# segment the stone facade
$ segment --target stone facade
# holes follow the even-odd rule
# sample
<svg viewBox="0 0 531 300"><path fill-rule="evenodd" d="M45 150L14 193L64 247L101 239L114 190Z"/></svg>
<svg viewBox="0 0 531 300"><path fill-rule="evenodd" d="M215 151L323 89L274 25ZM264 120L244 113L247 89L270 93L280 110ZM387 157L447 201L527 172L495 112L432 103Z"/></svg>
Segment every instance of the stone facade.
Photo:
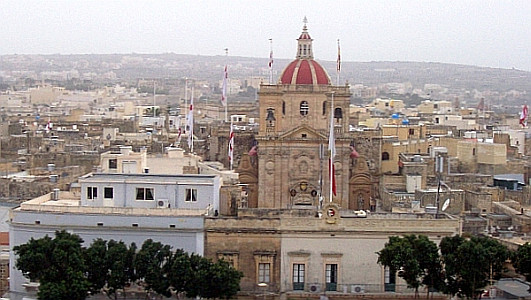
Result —
<svg viewBox="0 0 531 300"><path fill-rule="evenodd" d="M245 274L240 285L244 294L265 292L258 284L267 278L265 291L279 295L295 296L305 293L321 292L325 290L350 293L353 285L363 286L364 291L383 293L385 288L385 271L377 262L377 253L388 240L389 236L409 234L413 227L415 234L423 234L438 243L442 237L454 235L460 232L460 219L435 219L416 214L371 214L364 218L357 218L346 211L338 211L334 217L324 215L320 218L315 216L313 212L301 210L241 209L238 217L209 218L205 219L205 255L210 258L227 260ZM398 282L397 291L405 288L404 282ZM335 271L333 282L326 275Z"/></svg>

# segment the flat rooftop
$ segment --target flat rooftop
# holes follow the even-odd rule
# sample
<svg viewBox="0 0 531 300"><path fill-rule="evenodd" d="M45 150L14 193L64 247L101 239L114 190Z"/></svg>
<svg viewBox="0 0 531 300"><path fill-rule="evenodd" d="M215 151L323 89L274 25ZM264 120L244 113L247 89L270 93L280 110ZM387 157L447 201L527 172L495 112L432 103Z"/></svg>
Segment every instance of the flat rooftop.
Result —
<svg viewBox="0 0 531 300"><path fill-rule="evenodd" d="M80 198L71 192L65 191L60 191L57 200L52 199L53 193L46 194L28 201L21 203L19 207L15 208L16 211L40 212L57 213L86 214L128 215L151 216L173 216L177 217L190 216L205 216L208 212L208 208L201 209L169 208L151 208L117 207L103 207L81 206Z"/></svg>

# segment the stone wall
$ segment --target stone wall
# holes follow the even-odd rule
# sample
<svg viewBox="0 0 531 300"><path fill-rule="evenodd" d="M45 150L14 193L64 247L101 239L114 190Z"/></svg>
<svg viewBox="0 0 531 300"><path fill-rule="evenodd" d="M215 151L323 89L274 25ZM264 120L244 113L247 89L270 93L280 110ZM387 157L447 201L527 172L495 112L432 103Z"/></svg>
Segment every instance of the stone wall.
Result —
<svg viewBox="0 0 531 300"><path fill-rule="evenodd" d="M279 219L230 218L206 218L205 223L206 234L205 237L205 257L217 260L223 257L227 260L230 260L234 267L243 272L244 276L240 283L241 290L244 294L258 290L258 264L261 259L271 259L271 271L270 282L268 283L267 290L273 292L279 292L280 274L280 236L277 229L279 226Z"/></svg>
<svg viewBox="0 0 531 300"><path fill-rule="evenodd" d="M479 192L469 191L470 190L466 191L466 207L465 205L466 210L470 210L473 208L477 208L479 209L481 213L491 213L492 211L492 196L490 193L486 192Z"/></svg>

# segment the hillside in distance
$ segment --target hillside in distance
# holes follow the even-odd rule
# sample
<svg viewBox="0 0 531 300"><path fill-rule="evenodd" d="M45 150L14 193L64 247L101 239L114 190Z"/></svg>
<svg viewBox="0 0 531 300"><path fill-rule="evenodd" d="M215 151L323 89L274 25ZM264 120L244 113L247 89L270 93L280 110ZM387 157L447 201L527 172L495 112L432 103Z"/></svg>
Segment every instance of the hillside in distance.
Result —
<svg viewBox="0 0 531 300"><path fill-rule="evenodd" d="M131 54L41 55L0 55L0 80L7 77L20 76L32 77L37 80L43 72L69 72L74 70L80 74L94 74L91 80L102 83L134 81L140 78L193 78L215 82L221 80L225 63L229 64L229 77L244 80L250 76L261 76L268 79L268 58L208 56L169 53L159 54L136 54ZM371 86L388 83L400 83L409 82L415 88L423 88L424 84L438 84L452 90L469 90L506 92L511 90L524 91L531 91L531 72L514 69L504 69L442 63L418 62L350 62L342 61L341 82L347 80L351 85L360 84ZM274 79L276 79L291 59L274 59ZM335 83L336 62L318 60L327 70ZM109 72L116 74L114 79L98 76Z"/></svg>

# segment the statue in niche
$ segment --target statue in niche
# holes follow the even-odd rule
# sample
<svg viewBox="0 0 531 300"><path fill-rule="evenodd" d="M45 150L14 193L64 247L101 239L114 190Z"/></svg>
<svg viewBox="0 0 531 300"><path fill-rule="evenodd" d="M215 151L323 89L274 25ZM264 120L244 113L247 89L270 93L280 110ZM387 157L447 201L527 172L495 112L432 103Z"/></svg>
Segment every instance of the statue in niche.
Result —
<svg viewBox="0 0 531 300"><path fill-rule="evenodd" d="M363 210L364 206L364 200L362 194L363 193L358 193L358 210Z"/></svg>
<svg viewBox="0 0 531 300"><path fill-rule="evenodd" d="M307 174L308 172L308 163L306 161L302 161L299 165L299 170L300 174Z"/></svg>

